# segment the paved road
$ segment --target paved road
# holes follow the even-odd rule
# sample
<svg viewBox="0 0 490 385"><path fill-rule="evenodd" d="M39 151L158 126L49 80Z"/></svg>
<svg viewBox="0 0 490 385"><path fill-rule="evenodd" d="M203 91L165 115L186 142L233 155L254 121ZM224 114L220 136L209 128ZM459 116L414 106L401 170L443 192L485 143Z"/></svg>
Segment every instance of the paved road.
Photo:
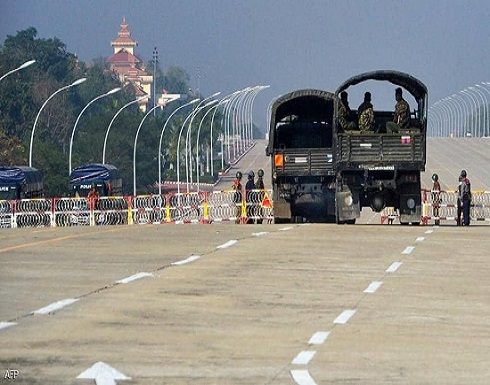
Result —
<svg viewBox="0 0 490 385"><path fill-rule="evenodd" d="M487 259L490 242L487 226L459 227L449 225L434 227L303 225L155 225L84 228L1 229L0 240L0 383L31 384L93 384L96 380L76 377L101 360L132 379L115 381L119 384L255 384L284 385L305 384L487 384L490 377L490 266ZM430 148L439 148L442 154L430 153L428 164L439 165L442 180L457 176L463 163L449 163L453 142L429 143ZM260 168L259 144L241 162L244 170ZM469 176L480 173L483 186L485 166L467 157ZM110 371L99 373L98 385L113 384ZM470 152L485 154L486 142L476 141ZM20 371L16 380L3 379L8 369Z"/></svg>

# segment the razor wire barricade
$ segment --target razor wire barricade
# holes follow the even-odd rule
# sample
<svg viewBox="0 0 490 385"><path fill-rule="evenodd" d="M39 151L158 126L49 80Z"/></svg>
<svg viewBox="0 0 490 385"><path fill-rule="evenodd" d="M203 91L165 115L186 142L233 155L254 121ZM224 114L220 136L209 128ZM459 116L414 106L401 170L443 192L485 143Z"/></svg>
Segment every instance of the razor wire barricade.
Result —
<svg viewBox="0 0 490 385"><path fill-rule="evenodd" d="M225 222L246 223L255 222L260 223L272 222L273 212L269 190L252 190L237 196L235 191L196 192L138 196L89 198L83 197L44 199L32 199L5 201L0 201L0 228L33 227L103 226L111 225L155 224L174 223L172 224Z"/></svg>
<svg viewBox="0 0 490 385"><path fill-rule="evenodd" d="M431 221L438 224L442 221L458 222L458 197L457 192L453 191L422 190L423 210L422 222L427 225ZM470 221L490 221L490 191L473 191L472 196L470 210Z"/></svg>

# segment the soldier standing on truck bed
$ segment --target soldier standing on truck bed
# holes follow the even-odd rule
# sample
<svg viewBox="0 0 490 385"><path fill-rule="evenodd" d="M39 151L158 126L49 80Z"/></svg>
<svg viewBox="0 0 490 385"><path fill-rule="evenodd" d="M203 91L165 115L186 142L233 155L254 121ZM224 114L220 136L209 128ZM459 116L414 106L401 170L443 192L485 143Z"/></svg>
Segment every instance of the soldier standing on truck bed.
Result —
<svg viewBox="0 0 490 385"><path fill-rule="evenodd" d="M340 104L339 111L339 123L341 127L344 131L349 130L357 130L357 125L355 121L356 119L355 114L351 110L349 106L348 97L348 93L344 90L341 94Z"/></svg>
<svg viewBox="0 0 490 385"><path fill-rule="evenodd" d="M359 121L358 126L359 124L359 130L366 132L367 131L374 131L374 115L373 106L371 102L371 93L367 91L364 95L364 99L363 103L359 106L358 111Z"/></svg>
<svg viewBox="0 0 490 385"><path fill-rule="evenodd" d="M397 102L395 106L394 118L392 122L387 122L386 126L387 130L387 133L397 133L400 129L404 129L409 127L410 117L410 111L409 104L404 100L402 88L398 87L395 91L395 98Z"/></svg>

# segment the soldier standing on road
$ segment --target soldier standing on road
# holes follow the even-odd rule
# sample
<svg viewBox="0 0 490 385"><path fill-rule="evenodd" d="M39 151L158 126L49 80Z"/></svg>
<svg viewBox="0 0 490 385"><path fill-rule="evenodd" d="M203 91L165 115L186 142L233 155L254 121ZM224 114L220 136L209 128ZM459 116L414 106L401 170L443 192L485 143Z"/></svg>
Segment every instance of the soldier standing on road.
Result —
<svg viewBox="0 0 490 385"><path fill-rule="evenodd" d="M248 172L248 180L245 187L246 193L247 215L247 224L249 224L253 223L253 219L251 218L253 215L253 206L252 208L253 201L253 197L254 191L256 188L254 179L255 175L253 171Z"/></svg>
<svg viewBox="0 0 490 385"><path fill-rule="evenodd" d="M236 221L234 221L238 224L240 223L242 204L242 183L241 185L242 173L239 171L236 172L236 177L233 183L232 188L234 190L234 194L233 199L236 205Z"/></svg>
<svg viewBox="0 0 490 385"><path fill-rule="evenodd" d="M410 111L409 104L404 100L402 88L398 87L395 91L395 98L397 102L395 106L394 118L392 122L387 122L386 127L388 133L397 133L400 129L404 129L409 127L410 119Z"/></svg>
<svg viewBox="0 0 490 385"><path fill-rule="evenodd" d="M461 170L460 181L458 188L458 205L461 205L462 212L463 218L462 225L469 226L470 222L470 217L471 195L471 185L469 179L467 178L467 174L466 170Z"/></svg>
<svg viewBox="0 0 490 385"><path fill-rule="evenodd" d="M435 225L439 225L440 223L440 218L439 220L440 212L440 194L441 188L440 183L438 179L438 175L434 173L432 176L433 183L432 192L431 190L432 195L433 215L436 219L435 220Z"/></svg>
<svg viewBox="0 0 490 385"><path fill-rule="evenodd" d="M258 177L257 181L255 185L257 190L261 190L259 193L259 204L262 205L262 202L265 195L265 186L263 180L264 172L261 168L258 171ZM257 224L261 224L263 221L263 210L261 206L260 205L259 211L259 217L257 220Z"/></svg>

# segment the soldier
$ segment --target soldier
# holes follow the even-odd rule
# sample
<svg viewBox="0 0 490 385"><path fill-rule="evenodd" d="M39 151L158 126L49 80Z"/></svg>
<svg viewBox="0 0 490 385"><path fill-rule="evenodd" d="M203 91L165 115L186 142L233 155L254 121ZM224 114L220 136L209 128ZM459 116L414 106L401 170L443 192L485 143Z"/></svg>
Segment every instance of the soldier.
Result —
<svg viewBox="0 0 490 385"><path fill-rule="evenodd" d="M259 193L259 198L258 200L261 205L265 194L265 186L263 181L264 171L260 168L258 171L258 178L256 184L256 189L261 190ZM257 219L257 224L261 224L263 221L263 211L261 206L259 209L259 217L261 217Z"/></svg>
<svg viewBox="0 0 490 385"><path fill-rule="evenodd" d="M251 218L253 215L253 197L254 191L256 188L254 179L255 177L254 171L250 170L248 174L248 180L245 187L246 193L247 215L247 223L249 224L253 223L253 219Z"/></svg>
<svg viewBox="0 0 490 385"><path fill-rule="evenodd" d="M232 188L235 192L233 197L234 201L236 204L236 224L240 223L241 214L242 198L242 183L241 185L242 173L239 171L236 172L236 177L233 183Z"/></svg>
<svg viewBox="0 0 490 385"><path fill-rule="evenodd" d="M349 106L348 99L348 95L346 91L342 91L341 94L340 104L339 111L339 123L341 127L344 131L349 130L356 130L357 126L354 115L351 110Z"/></svg>
<svg viewBox="0 0 490 385"><path fill-rule="evenodd" d="M440 194L441 188L440 183L438 179L438 176L435 172L432 176L433 183L432 192L431 190L432 195L433 215L436 219L435 220L435 225L439 225L440 223L439 215L440 207Z"/></svg>
<svg viewBox="0 0 490 385"><path fill-rule="evenodd" d="M461 181L458 187L458 199L461 203L462 207L463 222L462 225L469 226L470 222L470 217L471 195L471 185L469 179L467 178L467 174L466 170L462 170L460 175Z"/></svg>
<svg viewBox="0 0 490 385"><path fill-rule="evenodd" d="M374 115L373 106L371 102L371 93L367 91L364 95L364 99L363 103L359 106L358 110L359 122L358 120L359 129L362 131L374 131Z"/></svg>
<svg viewBox="0 0 490 385"><path fill-rule="evenodd" d="M410 120L410 111L409 104L404 100L403 96L403 92L400 87L395 90L395 98L397 102L395 106L394 118L392 122L387 122L386 127L388 133L397 133L401 129L408 128Z"/></svg>

